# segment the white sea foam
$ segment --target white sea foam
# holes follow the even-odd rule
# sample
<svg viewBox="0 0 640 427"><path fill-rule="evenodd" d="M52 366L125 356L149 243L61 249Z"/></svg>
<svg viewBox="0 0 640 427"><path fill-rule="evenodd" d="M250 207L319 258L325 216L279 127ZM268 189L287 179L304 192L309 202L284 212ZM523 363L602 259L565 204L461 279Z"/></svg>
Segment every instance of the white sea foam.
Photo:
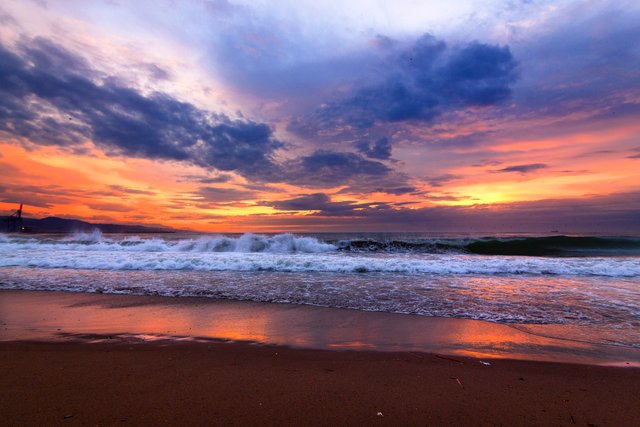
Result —
<svg viewBox="0 0 640 427"><path fill-rule="evenodd" d="M104 248L105 244L66 246L53 251L44 249L0 250L0 267L27 267L118 270L144 270L233 271L327 272L367 273L376 272L415 274L454 275L470 274L479 275L538 275L640 277L640 258L556 258L456 255L431 254L417 255L396 254L383 256L336 253L297 253L292 256L290 242L269 246L270 252L256 252L258 243L254 240L245 241L235 247L245 252L213 252L205 249L211 242L194 242L189 248L175 247L176 251L168 251L160 241L148 240L142 245L132 246L138 250L131 252L121 245L109 246L119 249L110 251ZM300 245L296 250L308 250L317 248Z"/></svg>
<svg viewBox="0 0 640 427"><path fill-rule="evenodd" d="M603 328L602 342L638 347L638 287L640 283L640 256L602 256L558 257L479 255L457 251L443 253L403 249L402 243L392 250L359 250L368 240L359 240L355 250L342 250L337 237L334 245L312 237L301 237L288 234L269 236L246 234L238 237L203 235L124 236L120 235L104 235L97 231L68 236L0 234L0 289L17 289L120 293L182 297L196 296L315 305L431 316L461 317L512 323L572 324ZM451 246L451 241L439 242Z"/></svg>
<svg viewBox="0 0 640 427"><path fill-rule="evenodd" d="M92 232L88 233L82 232L77 232L72 235L72 237L63 239L63 241L70 241L80 243L85 243L89 244L100 243L104 241L104 238L102 233L99 229L95 228Z"/></svg>
<svg viewBox="0 0 640 427"><path fill-rule="evenodd" d="M7 267L0 269L0 289L9 289L149 295L160 295L168 297L203 297L312 305L441 317L459 317L510 323L589 326L588 339L600 336L603 343L640 347L640 296L637 291L640 279L572 276L454 275L362 274L252 272L224 271L219 272L172 270L89 270ZM557 334L553 331L539 331L543 334Z"/></svg>
<svg viewBox="0 0 640 427"><path fill-rule="evenodd" d="M272 236L266 236L247 233L239 237L213 236L203 236L176 240L164 239L159 237L143 238L136 236L131 236L121 239L115 239L106 237L97 229L90 233L76 233L70 236L59 239L53 238L31 238L19 236L10 238L3 234L0 238L0 251L21 250L49 250L62 251L67 250L89 252L87 251L130 252L238 252L245 253L256 252L279 253L318 253L338 250L336 246L311 237L300 237L289 234L280 234Z"/></svg>
<svg viewBox="0 0 640 427"><path fill-rule="evenodd" d="M28 267L103 270L224 271L335 272L358 273L376 272L391 273L445 275L531 275L640 277L640 257L593 257L571 258L502 256L482 256L457 253L382 253L342 252L335 245L310 237L302 237L286 234L267 236L248 233L238 237L204 235L187 238L122 236L105 237L97 229L91 233L77 233L71 236L46 236L0 235L0 267Z"/></svg>

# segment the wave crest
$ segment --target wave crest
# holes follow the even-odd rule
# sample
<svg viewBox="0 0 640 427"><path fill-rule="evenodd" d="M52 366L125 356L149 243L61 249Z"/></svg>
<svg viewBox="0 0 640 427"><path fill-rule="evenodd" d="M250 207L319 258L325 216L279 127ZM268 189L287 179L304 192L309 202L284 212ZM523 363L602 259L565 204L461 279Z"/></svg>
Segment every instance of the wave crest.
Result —
<svg viewBox="0 0 640 427"><path fill-rule="evenodd" d="M335 251L350 253L458 254L559 257L595 257L640 256L640 238L634 237L549 236L539 237L428 238L401 239L380 237L340 239L322 239L314 237L279 234L270 236L248 233L235 237L220 235L204 235L178 239L167 236L142 237L138 236L105 236L96 228L92 233L78 233L64 237L0 234L0 249L38 249L103 251L186 252L293 253L322 253Z"/></svg>
<svg viewBox="0 0 640 427"><path fill-rule="evenodd" d="M76 233L71 236L60 239L24 237L20 235L0 238L0 243L4 249L25 250L41 250L45 249L58 250L109 251L152 252L229 252L252 253L260 252L271 253L320 253L334 251L338 248L330 243L324 242L312 237L299 237L288 233L269 236L247 233L238 237L216 236L203 236L189 239L171 240L158 237L144 238L137 236L131 236L118 240L105 237L99 230L95 229L92 233Z"/></svg>

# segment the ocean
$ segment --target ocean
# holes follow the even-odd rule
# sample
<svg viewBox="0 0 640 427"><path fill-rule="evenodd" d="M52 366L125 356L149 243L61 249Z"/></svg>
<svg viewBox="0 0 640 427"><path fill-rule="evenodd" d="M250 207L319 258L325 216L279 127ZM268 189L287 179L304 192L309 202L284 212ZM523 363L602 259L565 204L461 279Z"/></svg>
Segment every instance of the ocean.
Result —
<svg viewBox="0 0 640 427"><path fill-rule="evenodd" d="M306 305L435 317L473 319L513 325L525 331L550 337L640 349L640 237L578 236L436 234L402 233L278 234L261 235L257 234L220 235L185 233L137 235L104 235L96 231L89 234L57 235L0 234L0 289L148 295L176 298L205 297L218 299Z"/></svg>

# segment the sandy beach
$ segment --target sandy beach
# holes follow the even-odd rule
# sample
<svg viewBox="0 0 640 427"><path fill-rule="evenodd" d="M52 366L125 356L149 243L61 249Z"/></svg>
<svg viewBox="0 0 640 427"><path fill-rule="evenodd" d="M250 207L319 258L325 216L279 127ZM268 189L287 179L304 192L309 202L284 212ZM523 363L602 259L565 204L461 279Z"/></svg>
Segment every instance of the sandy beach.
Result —
<svg viewBox="0 0 640 427"><path fill-rule="evenodd" d="M525 426L640 427L640 43L640 0L345 1L341 0L250 1L244 0L84 1L0 0L0 427L81 426L429 426Z"/></svg>
<svg viewBox="0 0 640 427"><path fill-rule="evenodd" d="M410 352L351 352L308 350L226 343L145 343L141 344L19 343L0 343L0 411L4 426L51 425L359 425L367 423L395 425L475 425L634 426L640 416L637 394L640 378L639 369L507 360L492 360L488 366L476 359Z"/></svg>
<svg viewBox="0 0 640 427"><path fill-rule="evenodd" d="M205 300L47 292L0 291L0 410L3 426L38 425L360 425L367 422L400 425L534 425L633 426L640 416L637 394L640 383L640 369L635 367L638 353L572 343L540 337L503 325L457 319L434 319L312 307ZM540 361L554 358L578 363Z"/></svg>

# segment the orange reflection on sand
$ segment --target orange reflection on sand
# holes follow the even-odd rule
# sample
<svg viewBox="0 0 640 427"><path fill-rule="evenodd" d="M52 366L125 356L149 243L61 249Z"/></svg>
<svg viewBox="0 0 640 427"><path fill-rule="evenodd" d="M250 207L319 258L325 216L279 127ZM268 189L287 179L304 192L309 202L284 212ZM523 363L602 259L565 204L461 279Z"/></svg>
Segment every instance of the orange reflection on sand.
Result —
<svg viewBox="0 0 640 427"><path fill-rule="evenodd" d="M143 331L178 336L212 337L225 340L267 342L269 325L272 320L267 314L259 311L250 314L246 313L233 313L222 307L223 314L215 317L206 312L205 306L198 305L188 310L177 310L171 306L153 306L135 315L138 319L134 328ZM131 330L131 324L125 322L114 325L117 330Z"/></svg>
<svg viewBox="0 0 640 427"><path fill-rule="evenodd" d="M369 350L374 349L377 347L370 342L354 341L345 341L347 342L333 343L329 343L327 346L330 348L342 349L361 350Z"/></svg>
<svg viewBox="0 0 640 427"><path fill-rule="evenodd" d="M0 341L40 339L51 340L70 337L97 339L94 335L147 337L150 341L159 337L187 337L256 342L264 344L323 349L394 351L420 351L469 356L480 358L507 358L545 360L565 360L591 363L601 361L603 350L616 354L608 359L613 362L621 360L640 360L636 351L598 346L573 340L561 340L535 335L536 331L521 330L505 325L470 320L421 317L304 306L181 298L145 297L44 292L0 291L0 323L5 326L0 332Z"/></svg>
<svg viewBox="0 0 640 427"><path fill-rule="evenodd" d="M465 345L452 351L452 353L477 358L493 358L526 359L530 358L532 352L536 352L539 360L553 360L552 353L562 349L570 353L588 352L594 349L593 344L573 340L564 342L543 336L531 334L507 325L494 325L497 327L489 327L483 322L468 321L455 324L452 338L457 342Z"/></svg>

